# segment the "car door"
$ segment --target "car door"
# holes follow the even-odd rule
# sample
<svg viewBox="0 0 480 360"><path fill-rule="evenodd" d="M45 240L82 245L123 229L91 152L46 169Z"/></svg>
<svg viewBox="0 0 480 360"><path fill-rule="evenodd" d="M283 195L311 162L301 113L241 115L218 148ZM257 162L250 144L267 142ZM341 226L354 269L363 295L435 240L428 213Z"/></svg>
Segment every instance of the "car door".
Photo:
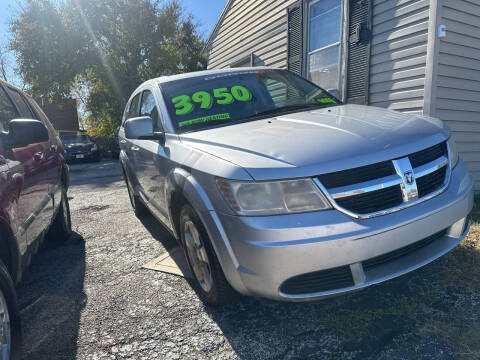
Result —
<svg viewBox="0 0 480 360"><path fill-rule="evenodd" d="M158 140L138 140L137 163L139 167L139 181L143 191L151 205L153 205L158 212L163 221L168 218L168 213L165 201L165 179L168 166L169 157L164 146L162 146ZM147 89L142 92L140 107L140 116L147 116L152 118L154 132L163 132L163 127L158 106L157 106L154 94L151 89Z"/></svg>
<svg viewBox="0 0 480 360"><path fill-rule="evenodd" d="M46 173L48 184L48 190L50 197L52 197L55 208L60 204L62 193L62 165L64 160L60 138L59 138L55 129L41 108L32 98L26 97L26 99L32 110L36 119L42 122L47 127L49 134L49 145L46 151ZM45 214L48 218L50 211L47 207Z"/></svg>
<svg viewBox="0 0 480 360"><path fill-rule="evenodd" d="M18 205L20 194L23 188L24 173L22 164L18 161L14 160L12 152L6 145L4 132L8 131L8 124L11 119L20 117L16 108L1 85L0 86L0 131L2 135L0 137L0 216L4 222L10 225L15 238L18 243L18 249L22 257L25 253L27 248L26 237L26 233L18 216Z"/></svg>
<svg viewBox="0 0 480 360"><path fill-rule="evenodd" d="M125 152L127 159L126 163L129 180L132 186L138 190L138 183L139 185L137 174L138 169L137 162L137 153L138 148L134 140L127 139L123 137L119 141L120 148ZM125 115L125 120L139 116L139 106L141 94L140 92L133 97L129 103L128 108ZM121 128L119 134L123 129Z"/></svg>
<svg viewBox="0 0 480 360"><path fill-rule="evenodd" d="M5 150L10 151L12 160L20 164L23 172L23 185L18 202L17 216L20 224L21 231L26 233L27 246L30 246L48 226L53 214L53 200L49 194L49 172L50 168L49 157L50 142L46 141L47 142L35 143L20 147L14 147ZM32 119L36 117L31 110L23 95L17 90L5 85L5 90L13 102L16 106L21 118Z"/></svg>

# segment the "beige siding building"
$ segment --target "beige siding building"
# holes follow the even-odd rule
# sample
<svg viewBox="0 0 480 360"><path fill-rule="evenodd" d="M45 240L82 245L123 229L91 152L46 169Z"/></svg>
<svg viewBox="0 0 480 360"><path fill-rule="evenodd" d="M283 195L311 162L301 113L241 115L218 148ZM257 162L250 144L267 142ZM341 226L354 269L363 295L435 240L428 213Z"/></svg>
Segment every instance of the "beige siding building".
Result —
<svg viewBox="0 0 480 360"><path fill-rule="evenodd" d="M336 93L346 102L367 104L415 114L434 116L446 121L451 129L461 156L468 166L475 181L475 189L480 192L480 0L229 0L207 42L208 68L221 68L262 65L289 69Z"/></svg>

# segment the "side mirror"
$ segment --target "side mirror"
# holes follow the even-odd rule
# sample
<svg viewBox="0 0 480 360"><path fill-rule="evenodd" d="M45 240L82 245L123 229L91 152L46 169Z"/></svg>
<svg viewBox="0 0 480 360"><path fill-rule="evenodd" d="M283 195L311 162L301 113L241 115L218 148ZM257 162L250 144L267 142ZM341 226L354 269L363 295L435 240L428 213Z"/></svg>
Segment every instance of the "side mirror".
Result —
<svg viewBox="0 0 480 360"><path fill-rule="evenodd" d="M24 147L31 144L45 142L49 141L49 135L48 131L46 127L41 121L28 119L14 119L10 121L9 126L8 136L11 142L12 147L15 148Z"/></svg>
<svg viewBox="0 0 480 360"><path fill-rule="evenodd" d="M159 140L163 145L165 141L165 136L163 132L153 132L153 120L149 117L135 117L127 120L124 125L125 131L125 136L127 139L150 140Z"/></svg>

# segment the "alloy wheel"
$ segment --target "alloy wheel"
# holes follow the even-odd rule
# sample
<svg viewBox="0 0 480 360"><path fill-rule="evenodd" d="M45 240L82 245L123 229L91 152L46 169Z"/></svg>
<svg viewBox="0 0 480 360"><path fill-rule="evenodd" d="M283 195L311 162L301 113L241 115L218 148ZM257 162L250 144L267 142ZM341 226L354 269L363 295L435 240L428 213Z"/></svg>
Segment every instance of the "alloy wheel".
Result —
<svg viewBox="0 0 480 360"><path fill-rule="evenodd" d="M185 242L188 259L193 270L195 276L202 289L207 293L209 293L213 284L213 278L210 264L205 247L202 241L198 230L192 221L187 221L184 226Z"/></svg>

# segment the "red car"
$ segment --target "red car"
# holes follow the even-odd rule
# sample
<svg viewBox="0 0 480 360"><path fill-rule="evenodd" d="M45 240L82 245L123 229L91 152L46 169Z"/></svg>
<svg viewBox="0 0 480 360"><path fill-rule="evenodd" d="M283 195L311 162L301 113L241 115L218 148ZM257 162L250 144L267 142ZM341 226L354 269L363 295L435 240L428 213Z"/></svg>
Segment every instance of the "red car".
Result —
<svg viewBox="0 0 480 360"><path fill-rule="evenodd" d="M15 285L21 278L23 273L43 240L62 241L67 240L71 233L71 225L67 191L69 183L69 171L65 161L63 147L52 125L37 103L30 97L18 89L5 82L0 81L0 359L19 359L21 355L21 332L19 315L16 303Z"/></svg>

